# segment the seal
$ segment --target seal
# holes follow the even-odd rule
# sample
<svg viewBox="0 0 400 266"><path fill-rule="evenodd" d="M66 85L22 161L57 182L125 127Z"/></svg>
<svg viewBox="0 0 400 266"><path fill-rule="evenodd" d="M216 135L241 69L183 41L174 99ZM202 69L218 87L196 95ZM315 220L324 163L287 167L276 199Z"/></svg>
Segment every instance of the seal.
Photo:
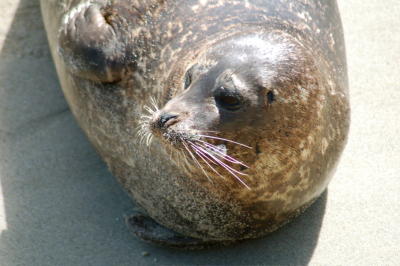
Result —
<svg viewBox="0 0 400 266"><path fill-rule="evenodd" d="M300 1L218 0L70 0L52 1L42 0L41 7L52 53L64 94L76 119L112 172L130 195L143 209L126 220L135 234L144 240L175 247L198 248L216 244L225 244L262 236L279 228L304 211L327 187L346 142L349 125L349 113L348 86L344 44L340 18L335 1L309 0Z"/></svg>

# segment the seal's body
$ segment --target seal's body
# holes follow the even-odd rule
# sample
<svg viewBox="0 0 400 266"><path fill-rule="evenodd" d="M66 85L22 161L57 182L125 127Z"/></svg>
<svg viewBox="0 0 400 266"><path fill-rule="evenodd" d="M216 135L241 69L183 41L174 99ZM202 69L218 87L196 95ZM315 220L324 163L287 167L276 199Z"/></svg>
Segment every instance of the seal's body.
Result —
<svg viewBox="0 0 400 266"><path fill-rule="evenodd" d="M146 240L178 246L218 242L228 242L257 237L277 229L310 205L326 188L345 143L349 124L349 110L345 53L340 19L335 1L309 0L305 1L213 0L116 0L112 1L62 0L42 0L42 10L52 52L64 93L77 120L113 173L139 205L143 207L152 219L142 215L133 216L129 221L137 235ZM161 225L178 232L180 236L168 231L168 237L158 233Z"/></svg>

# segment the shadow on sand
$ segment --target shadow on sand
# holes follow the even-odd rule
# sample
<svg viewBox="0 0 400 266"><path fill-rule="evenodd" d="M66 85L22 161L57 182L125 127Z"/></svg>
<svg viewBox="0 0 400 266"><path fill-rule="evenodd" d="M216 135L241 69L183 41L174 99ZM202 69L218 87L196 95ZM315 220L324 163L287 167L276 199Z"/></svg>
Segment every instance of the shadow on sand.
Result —
<svg viewBox="0 0 400 266"><path fill-rule="evenodd" d="M0 235L0 260L2 265L137 265L166 264L183 265L196 264L249 265L253 264L264 265L307 265L316 247L327 200L327 192L303 215L287 226L265 238L246 242L236 246L204 251L185 252L157 247L143 243L131 236L123 222L123 215L127 215L133 207L130 200L114 180L77 126L63 98L48 50L44 29L40 17L39 2L28 0L21 0L15 17L0 55L0 149L0 172L7 227ZM142 251L150 252L150 256L143 257Z"/></svg>

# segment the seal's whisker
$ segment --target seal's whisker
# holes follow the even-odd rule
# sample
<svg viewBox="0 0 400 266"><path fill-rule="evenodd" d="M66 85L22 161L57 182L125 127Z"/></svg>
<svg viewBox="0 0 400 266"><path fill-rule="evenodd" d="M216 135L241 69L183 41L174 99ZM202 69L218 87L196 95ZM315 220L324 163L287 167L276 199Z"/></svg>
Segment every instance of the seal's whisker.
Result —
<svg viewBox="0 0 400 266"><path fill-rule="evenodd" d="M200 140L195 140L202 143L205 143L203 144L197 144L200 145L202 147L212 149L215 155L230 162L235 164L239 164L247 168L251 168L249 166L231 156L228 155L220 151L217 146L211 144L207 142Z"/></svg>
<svg viewBox="0 0 400 266"><path fill-rule="evenodd" d="M152 109L148 106L146 105L142 107L149 113L152 114L156 111Z"/></svg>
<svg viewBox="0 0 400 266"><path fill-rule="evenodd" d="M144 145L144 143L149 143L147 146L149 146L153 135L147 130L142 128L138 131L137 135L138 133L139 142L137 142L141 145Z"/></svg>
<svg viewBox="0 0 400 266"><path fill-rule="evenodd" d="M179 154L181 155L180 158L184 160L178 160L178 163L183 166L186 170L191 171L189 170L192 166L189 161L187 155L184 151L185 150L179 150ZM180 138L182 142L184 141Z"/></svg>
<svg viewBox="0 0 400 266"><path fill-rule="evenodd" d="M140 126L137 126L135 130L136 130L136 134L138 134L142 132L144 128L142 125L138 125Z"/></svg>
<svg viewBox="0 0 400 266"><path fill-rule="evenodd" d="M138 134L137 137L139 145L141 142L141 140L143 136L143 134Z"/></svg>
<svg viewBox="0 0 400 266"><path fill-rule="evenodd" d="M140 145L143 145L146 138L146 134L144 134L140 139L140 143L139 141Z"/></svg>
<svg viewBox="0 0 400 266"><path fill-rule="evenodd" d="M153 136L152 134L148 134L146 140L146 146L148 146L149 147L151 143Z"/></svg>
<svg viewBox="0 0 400 266"><path fill-rule="evenodd" d="M144 121L141 121L139 122L137 127L140 128L145 128L148 122L149 121L142 120Z"/></svg>
<svg viewBox="0 0 400 266"><path fill-rule="evenodd" d="M159 110L157 102L153 96L151 96L150 99L150 101L153 106L156 112L157 111Z"/></svg>
<svg viewBox="0 0 400 266"><path fill-rule="evenodd" d="M216 162L222 166L226 167L230 169L234 172L240 175L247 176L248 176L248 175L237 170L228 165L217 158L212 154L208 152L209 151L203 149L202 147L198 146L197 147L197 148L204 152L205 152L211 156Z"/></svg>
<svg viewBox="0 0 400 266"><path fill-rule="evenodd" d="M217 165L210 156L209 156L204 152L203 152L200 150L196 148L195 149L195 145L193 146L192 144L190 145L194 147L192 147L196 154L200 153L198 154L203 157L205 160L206 158L207 163L209 162L213 164Z"/></svg>
<svg viewBox="0 0 400 266"><path fill-rule="evenodd" d="M147 132L141 131L139 131L138 135L140 139L139 142L140 144L142 140L146 133Z"/></svg>
<svg viewBox="0 0 400 266"><path fill-rule="evenodd" d="M242 143L237 142L235 141L220 137L218 137L212 136L199 134L197 135L201 137L215 139L225 141L239 145L247 148L251 149L253 148L249 146Z"/></svg>
<svg viewBox="0 0 400 266"><path fill-rule="evenodd" d="M208 150L200 150L200 147L196 144L190 141L189 142L193 149L195 149L199 151L206 156L207 160L208 158L210 162L216 165L219 165L212 157Z"/></svg>
<svg viewBox="0 0 400 266"><path fill-rule="evenodd" d="M142 108L149 114L143 114L139 117L137 126L135 130L136 130L135 134L139 140L138 141L139 145L145 145L149 148L153 139L153 135L149 127L150 122L153 117L153 115L157 110L158 109L154 110L150 107L146 105L142 106ZM156 105L152 107L156 109Z"/></svg>
<svg viewBox="0 0 400 266"><path fill-rule="evenodd" d="M147 125L148 124L140 124L137 128L142 131L147 131L148 130Z"/></svg>
<svg viewBox="0 0 400 266"><path fill-rule="evenodd" d="M142 145L144 145L148 136L147 132L143 137L142 140Z"/></svg>
<svg viewBox="0 0 400 266"><path fill-rule="evenodd" d="M199 132L204 132L204 133L206 132L209 133L207 132L212 133L220 134L220 132L219 131L209 130L196 130Z"/></svg>
<svg viewBox="0 0 400 266"><path fill-rule="evenodd" d="M142 115L141 118L145 118L146 120L143 119L143 120L138 123L147 122L153 117L150 115Z"/></svg>
<svg viewBox="0 0 400 266"><path fill-rule="evenodd" d="M220 174L216 169L215 171L215 168L207 162L207 158L205 154L199 150L195 150L195 152L213 171L222 178L225 179L225 177ZM208 160L210 160L209 158Z"/></svg>
<svg viewBox="0 0 400 266"><path fill-rule="evenodd" d="M192 134L196 134L194 135L199 136L198 133L209 133L207 132L211 133L220 134L220 132L219 131L209 130L205 130L191 129L194 133ZM187 133L187 130L177 130L174 132L181 133Z"/></svg>
<svg viewBox="0 0 400 266"><path fill-rule="evenodd" d="M147 130L143 128L137 128L136 135L140 136L148 132L147 131Z"/></svg>
<svg viewBox="0 0 400 266"><path fill-rule="evenodd" d="M136 127L137 131L143 130L145 127L145 125L143 124L138 123L140 124Z"/></svg>
<svg viewBox="0 0 400 266"><path fill-rule="evenodd" d="M138 127L135 129L135 135L139 137L142 133L143 132L142 128Z"/></svg>
<svg viewBox="0 0 400 266"><path fill-rule="evenodd" d="M204 148L204 150L203 148L204 152L208 152L206 153L211 155L212 154L217 156L221 158L222 159L226 160L226 158L225 158L219 154L215 153L216 152L209 149L209 148L201 144L196 144L196 147L200 148L200 147Z"/></svg>
<svg viewBox="0 0 400 266"><path fill-rule="evenodd" d="M201 165L190 150L186 143L183 140L182 143L183 144L185 148L188 152L197 165L199 166L202 171L206 176L211 183L212 181L212 180Z"/></svg>
<svg viewBox="0 0 400 266"><path fill-rule="evenodd" d="M220 160L211 154L209 152L208 155L212 157L215 161L230 173L241 183L248 189L251 190L251 189L237 174L242 175L243 175L247 176L248 175L241 172L235 169L224 163ZM208 152L198 146L197 147L191 146L195 149L199 149L204 152L206 153ZM234 173L238 173L236 174Z"/></svg>

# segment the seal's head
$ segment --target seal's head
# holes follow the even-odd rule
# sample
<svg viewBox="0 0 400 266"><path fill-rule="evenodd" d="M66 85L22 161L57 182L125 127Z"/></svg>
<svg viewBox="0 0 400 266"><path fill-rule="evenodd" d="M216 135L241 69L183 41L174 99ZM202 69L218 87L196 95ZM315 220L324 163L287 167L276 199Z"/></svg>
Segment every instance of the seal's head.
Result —
<svg viewBox="0 0 400 266"><path fill-rule="evenodd" d="M282 32L275 31L267 33L250 33L235 35L221 40L209 47L186 67L186 71L181 80L180 89L167 101L163 107L154 111L142 125L161 140L166 146L185 151L188 156L195 160L197 165L210 175L232 176L249 189L251 181L246 182L245 173L250 173L260 154L266 151L272 152L271 148L284 138L286 143L281 150L290 146L290 134L299 127L304 134L296 137L298 144L312 131L312 118L316 113L318 108L320 89L316 65L310 53L294 38ZM265 141L272 144L265 146Z"/></svg>

